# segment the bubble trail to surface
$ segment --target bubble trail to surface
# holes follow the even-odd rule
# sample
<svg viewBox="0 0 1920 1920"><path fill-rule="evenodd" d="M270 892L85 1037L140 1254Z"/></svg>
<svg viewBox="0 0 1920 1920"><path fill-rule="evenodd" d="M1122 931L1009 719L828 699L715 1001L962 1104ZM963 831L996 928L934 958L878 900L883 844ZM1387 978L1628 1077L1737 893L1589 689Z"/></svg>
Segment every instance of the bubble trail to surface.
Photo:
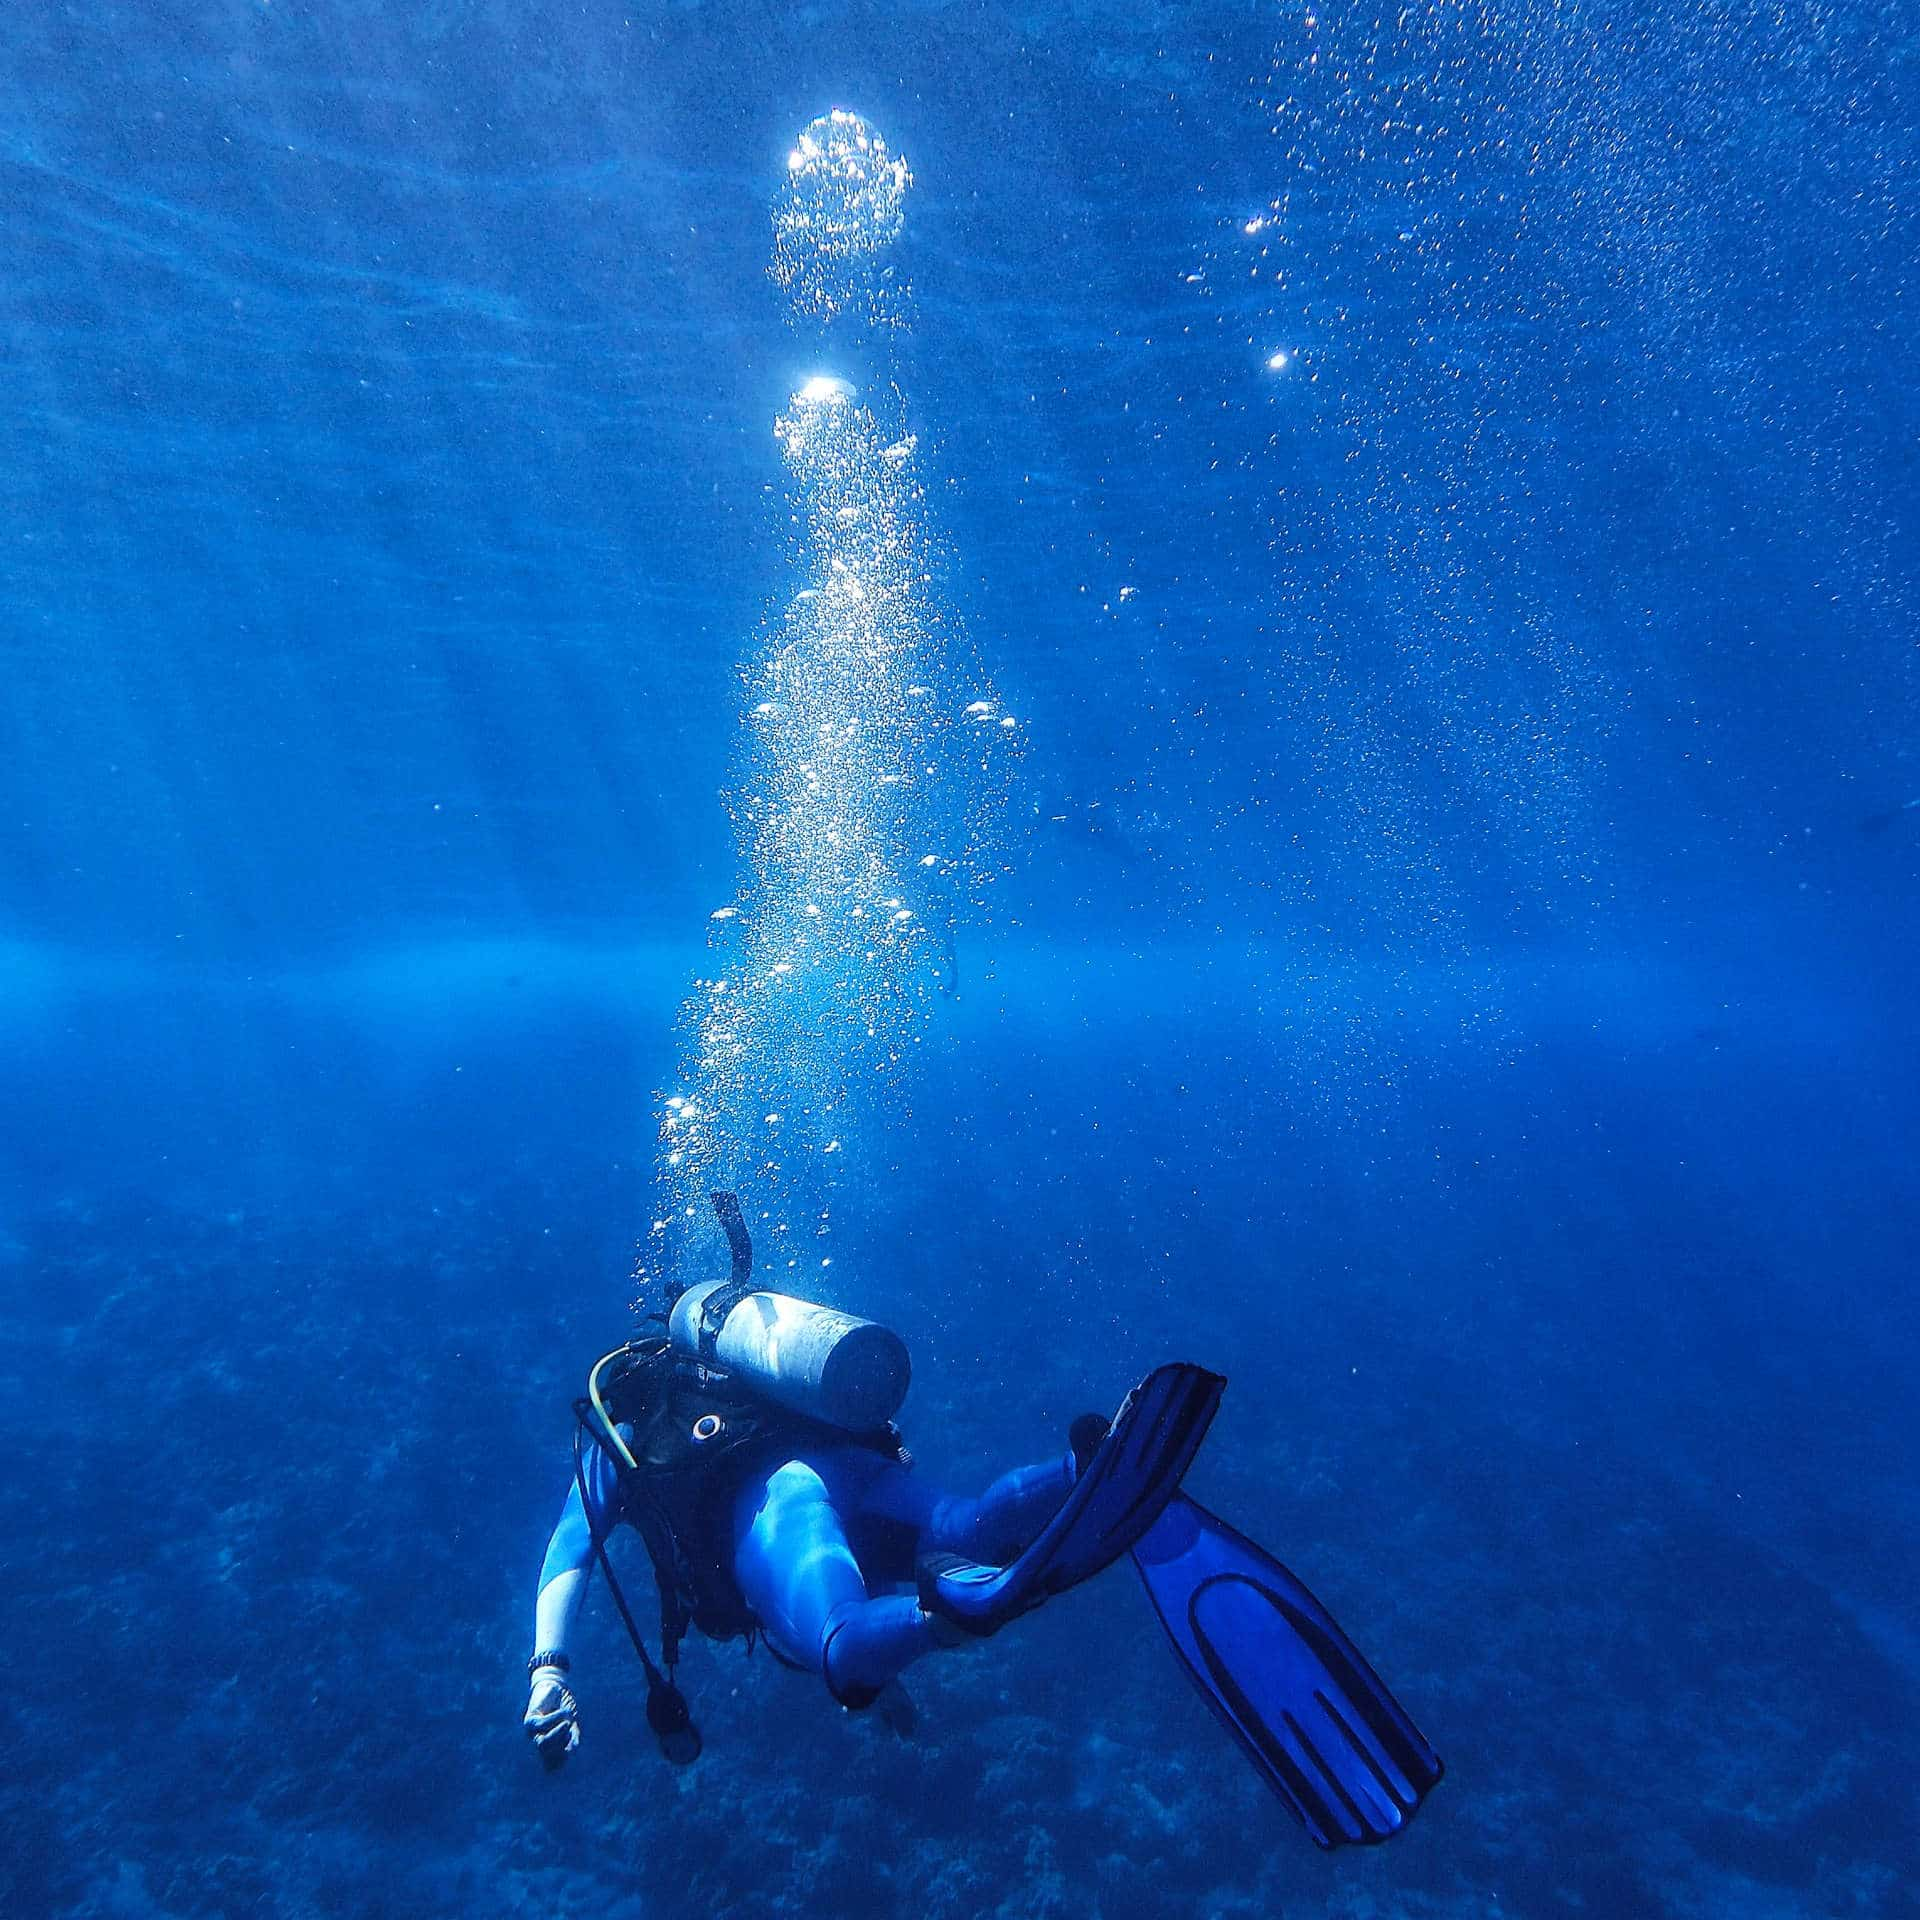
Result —
<svg viewBox="0 0 1920 1920"><path fill-rule="evenodd" d="M1019 728L970 665L964 633L939 588L944 552L929 519L922 453L895 388L872 404L843 380L823 373L803 383L773 427L791 480L790 597L767 613L757 637L729 806L740 863L735 897L712 912L709 969L680 1011L680 1083L659 1111L658 1202L637 1268L643 1294L711 1232L705 1196L723 1186L745 1195L767 1272L800 1275L827 1265L835 1195L868 1176L878 1123L903 1105L913 1057L951 980L953 927L969 905L980 907L998 869L988 823L1005 812L1000 782ZM880 262L902 226L908 168L857 115L836 110L803 132L774 210L774 276L799 318L874 328L900 325L899 289Z"/></svg>

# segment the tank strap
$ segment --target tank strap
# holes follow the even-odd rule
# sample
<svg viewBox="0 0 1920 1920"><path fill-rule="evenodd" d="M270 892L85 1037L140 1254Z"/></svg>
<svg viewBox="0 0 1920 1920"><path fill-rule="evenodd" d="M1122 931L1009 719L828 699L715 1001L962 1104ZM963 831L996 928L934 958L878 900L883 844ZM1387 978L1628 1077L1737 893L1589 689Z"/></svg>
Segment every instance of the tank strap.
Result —
<svg viewBox="0 0 1920 1920"><path fill-rule="evenodd" d="M754 1289L752 1281L753 1254L751 1240L737 1196L729 1192L716 1192L709 1197L728 1240L732 1266L727 1282L713 1289L702 1303L698 1337L699 1355L704 1364L717 1367L716 1342L727 1317Z"/></svg>

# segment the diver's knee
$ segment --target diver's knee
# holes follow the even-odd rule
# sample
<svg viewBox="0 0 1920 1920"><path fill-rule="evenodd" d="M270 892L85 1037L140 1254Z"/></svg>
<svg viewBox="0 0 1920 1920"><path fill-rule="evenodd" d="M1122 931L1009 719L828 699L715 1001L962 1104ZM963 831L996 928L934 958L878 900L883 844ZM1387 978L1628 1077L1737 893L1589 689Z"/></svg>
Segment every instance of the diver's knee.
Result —
<svg viewBox="0 0 1920 1920"><path fill-rule="evenodd" d="M788 1460L762 1478L749 1479L741 1489L735 1508L735 1539L744 1540L761 1528L777 1528L785 1517L828 1503L827 1488L818 1472L801 1460Z"/></svg>
<svg viewBox="0 0 1920 1920"><path fill-rule="evenodd" d="M785 1462L768 1475L764 1487L768 1499L783 1504L824 1503L828 1497L825 1482L815 1468L802 1460L794 1459Z"/></svg>

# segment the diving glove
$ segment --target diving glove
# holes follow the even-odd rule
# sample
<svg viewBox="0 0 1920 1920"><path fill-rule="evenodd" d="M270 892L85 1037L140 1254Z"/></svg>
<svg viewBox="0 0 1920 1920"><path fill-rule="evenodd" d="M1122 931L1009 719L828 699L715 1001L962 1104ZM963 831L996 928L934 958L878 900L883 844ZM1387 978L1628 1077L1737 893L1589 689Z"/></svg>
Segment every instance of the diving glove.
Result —
<svg viewBox="0 0 1920 1920"><path fill-rule="evenodd" d="M522 1723L549 1771L557 1769L580 1742L577 1703L567 1683L564 1669L545 1663L532 1671L530 1700Z"/></svg>

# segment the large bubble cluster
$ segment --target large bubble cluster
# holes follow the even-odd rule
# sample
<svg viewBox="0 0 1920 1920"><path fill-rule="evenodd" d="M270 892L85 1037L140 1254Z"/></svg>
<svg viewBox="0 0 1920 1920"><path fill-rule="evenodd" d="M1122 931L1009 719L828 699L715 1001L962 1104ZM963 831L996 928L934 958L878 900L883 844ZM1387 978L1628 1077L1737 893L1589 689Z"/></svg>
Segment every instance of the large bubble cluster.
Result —
<svg viewBox="0 0 1920 1920"><path fill-rule="evenodd" d="M809 124L788 156L787 176L772 208L775 242L770 274L789 297L795 318L831 321L845 312L872 323L901 321L905 289L879 258L903 231L905 195L913 179L904 158L889 151L884 138L856 113L837 108Z"/></svg>
<svg viewBox="0 0 1920 1920"><path fill-rule="evenodd" d="M1000 868L993 827L1004 814L1003 778L1020 731L972 662L961 627L939 588L945 556L929 517L922 453L893 387L869 397L825 373L802 384L773 426L791 482L790 594L767 613L747 676L747 709L729 804L741 864L735 894L712 908L709 966L682 1007L680 1083L660 1111L660 1201L641 1263L642 1282L674 1273L711 1230L705 1196L726 1186L747 1196L767 1271L801 1281L829 1260L835 1198L872 1171L875 1139L906 1102L912 1064L956 978L955 931L984 902ZM838 187L787 185L779 253L799 306L860 255L848 227L892 237L907 171L856 115L832 114L803 134L793 176L819 165ZM824 237L809 268L796 267L802 233Z"/></svg>

